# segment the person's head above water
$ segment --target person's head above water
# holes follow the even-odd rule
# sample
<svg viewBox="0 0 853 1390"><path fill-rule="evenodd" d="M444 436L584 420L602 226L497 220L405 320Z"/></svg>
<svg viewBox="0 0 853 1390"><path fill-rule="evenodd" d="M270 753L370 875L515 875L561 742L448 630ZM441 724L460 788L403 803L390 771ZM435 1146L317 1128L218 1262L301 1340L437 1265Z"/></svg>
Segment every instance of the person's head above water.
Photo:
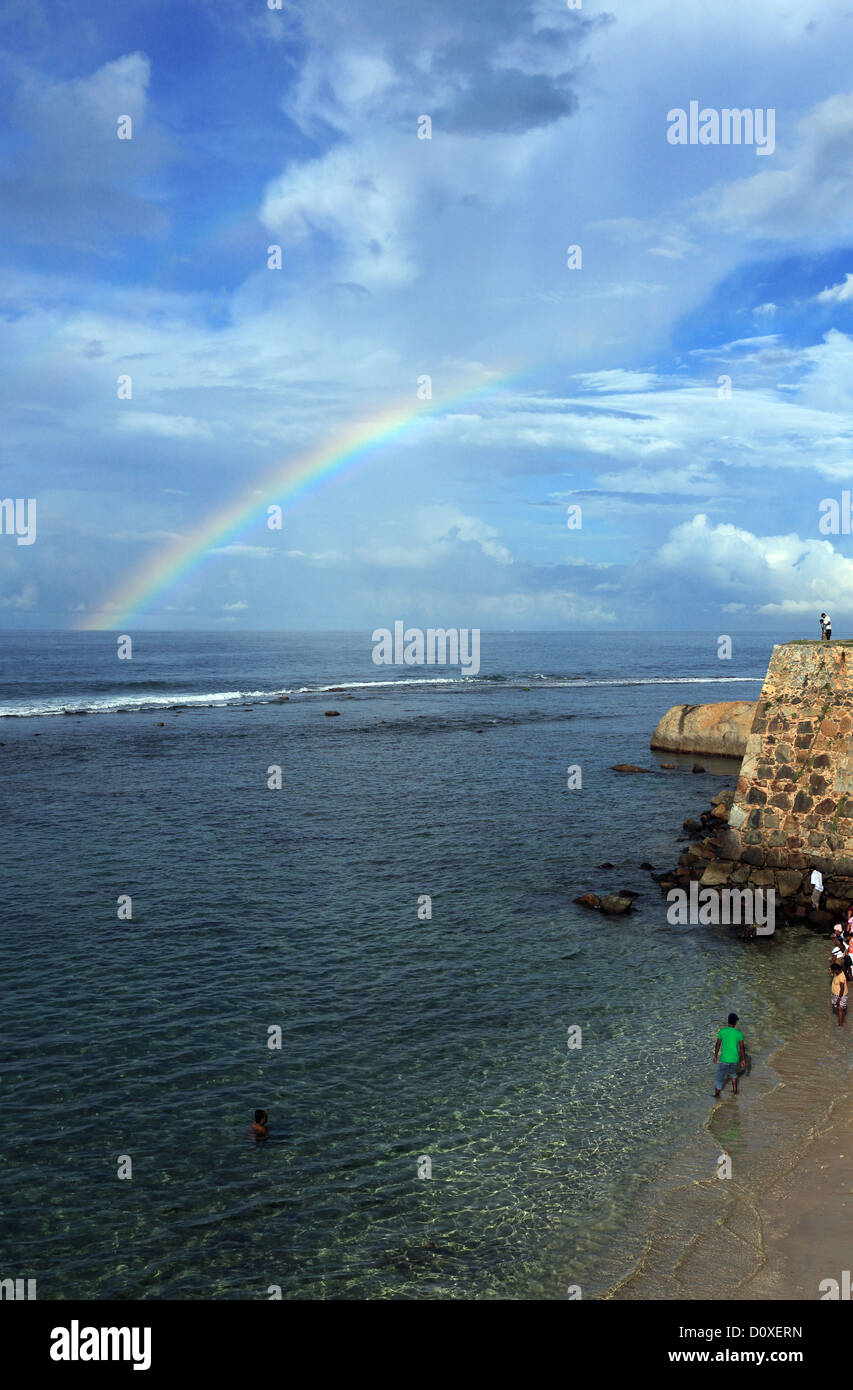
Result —
<svg viewBox="0 0 853 1390"><path fill-rule="evenodd" d="M733 1026L737 1024L738 1020L738 1015L733 1012L728 1015L728 1025Z"/></svg>
<svg viewBox="0 0 853 1390"><path fill-rule="evenodd" d="M267 1122L267 1113L262 1109L256 1109L254 1113L254 1119L255 1123L265 1125Z"/></svg>

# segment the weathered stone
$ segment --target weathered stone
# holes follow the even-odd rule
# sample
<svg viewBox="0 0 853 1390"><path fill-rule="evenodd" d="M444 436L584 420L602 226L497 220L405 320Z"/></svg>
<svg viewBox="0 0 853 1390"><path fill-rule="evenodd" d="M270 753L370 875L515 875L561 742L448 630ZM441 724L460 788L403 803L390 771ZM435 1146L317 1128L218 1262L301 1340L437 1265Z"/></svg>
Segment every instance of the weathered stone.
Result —
<svg viewBox="0 0 853 1390"><path fill-rule="evenodd" d="M595 893L586 893L574 899L575 903L588 907L596 909L600 909L602 905L601 899Z"/></svg>
<svg viewBox="0 0 853 1390"><path fill-rule="evenodd" d="M788 897L800 892L802 888L803 878L802 874L790 869L777 869L774 876L777 889L781 897Z"/></svg>
<svg viewBox="0 0 853 1390"><path fill-rule="evenodd" d="M735 788L726 788L715 794L711 799L711 805L715 807L722 805L727 808L731 806L735 796Z"/></svg>
<svg viewBox="0 0 853 1390"><path fill-rule="evenodd" d="M756 712L755 703L750 701L730 701L701 705L679 705L670 709L658 723L651 740L651 749L683 753L741 757L745 750L747 738Z"/></svg>
<svg viewBox="0 0 853 1390"><path fill-rule="evenodd" d="M708 865L702 875L700 882L701 887L715 887L727 883L734 868L734 864L730 861L718 860Z"/></svg>
<svg viewBox="0 0 853 1390"><path fill-rule="evenodd" d="M601 909L605 914L612 915L616 915L626 913L631 909L632 903L632 898L619 895L605 895L601 900L600 905Z"/></svg>
<svg viewBox="0 0 853 1390"><path fill-rule="evenodd" d="M741 851L741 839L737 832L729 826L722 831L719 838L720 849L720 853L722 857L734 860L739 860Z"/></svg>
<svg viewBox="0 0 853 1390"><path fill-rule="evenodd" d="M749 875L749 884L756 887L771 887L775 885L775 875L773 870L768 868L754 869Z"/></svg>

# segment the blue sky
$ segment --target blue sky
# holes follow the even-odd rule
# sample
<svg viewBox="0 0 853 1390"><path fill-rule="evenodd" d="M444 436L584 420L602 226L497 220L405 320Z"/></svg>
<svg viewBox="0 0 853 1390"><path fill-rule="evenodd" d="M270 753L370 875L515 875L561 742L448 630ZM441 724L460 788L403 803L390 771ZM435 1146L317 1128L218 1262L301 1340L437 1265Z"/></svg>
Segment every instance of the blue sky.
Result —
<svg viewBox="0 0 853 1390"><path fill-rule="evenodd" d="M6 1L0 20L0 351L4 422L0 497L36 497L39 534L31 547L0 534L0 626L60 628L87 620L136 567L265 476L346 426L415 397L418 376L429 372L438 399L463 378L489 383L512 363L506 386L454 408L289 510L276 540L255 529L137 617L140 628L370 628L407 623L492 628L688 628L814 632L825 608L841 636L853 618L851 537L821 534L819 502L853 487L853 15L826 0L780 8L775 1L627 0L573 10L555 0L435 0L427 7L391 0L316 1L269 10L266 0ZM704 108L773 108L777 128L772 156L748 146L675 146L667 141L667 113L696 99ZM283 269L267 269L267 245L282 245ZM117 399L118 375L132 375L133 399ZM117 118L132 116L133 140L117 139ZM567 269L568 245L582 246L582 269ZM432 117L432 140L416 138L420 115ZM583 526L568 530L567 507L580 504Z"/></svg>

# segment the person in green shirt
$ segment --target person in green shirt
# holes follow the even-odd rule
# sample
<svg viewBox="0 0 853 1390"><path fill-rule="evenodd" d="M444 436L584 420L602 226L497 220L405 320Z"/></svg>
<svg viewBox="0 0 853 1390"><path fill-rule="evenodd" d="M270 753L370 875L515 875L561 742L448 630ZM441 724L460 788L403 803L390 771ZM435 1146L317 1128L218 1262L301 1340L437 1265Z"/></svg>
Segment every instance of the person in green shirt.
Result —
<svg viewBox="0 0 853 1390"><path fill-rule="evenodd" d="M737 1026L738 1016L735 1012L728 1015L728 1025L720 1028L717 1034L714 1057L717 1068L714 1097L719 1098L727 1081L731 1080L733 1094L738 1095L738 1072L740 1067L746 1065L744 1046L744 1036Z"/></svg>

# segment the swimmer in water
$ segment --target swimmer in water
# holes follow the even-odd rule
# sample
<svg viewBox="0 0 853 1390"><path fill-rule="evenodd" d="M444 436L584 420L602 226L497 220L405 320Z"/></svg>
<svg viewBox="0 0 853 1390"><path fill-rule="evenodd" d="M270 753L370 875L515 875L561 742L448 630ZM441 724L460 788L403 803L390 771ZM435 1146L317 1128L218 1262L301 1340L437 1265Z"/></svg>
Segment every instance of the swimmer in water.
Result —
<svg viewBox="0 0 853 1390"><path fill-rule="evenodd" d="M268 1133L267 1124L268 1120L267 1113L261 1109L257 1109L254 1113L254 1120L248 1133L257 1139L264 1139L268 1137Z"/></svg>

